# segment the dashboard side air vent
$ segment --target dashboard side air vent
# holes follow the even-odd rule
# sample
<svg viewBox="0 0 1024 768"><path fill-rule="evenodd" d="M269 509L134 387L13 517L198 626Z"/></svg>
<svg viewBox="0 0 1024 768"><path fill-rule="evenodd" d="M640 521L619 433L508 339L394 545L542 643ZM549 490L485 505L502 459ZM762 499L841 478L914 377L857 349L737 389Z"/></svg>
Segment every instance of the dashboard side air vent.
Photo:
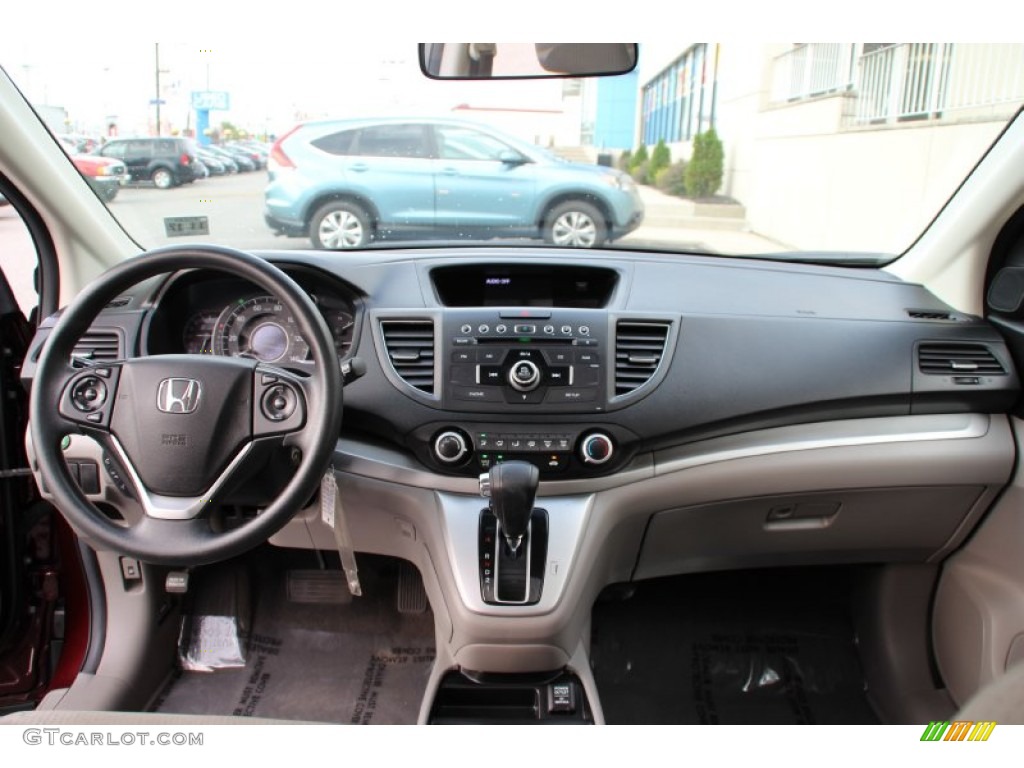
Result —
<svg viewBox="0 0 1024 768"><path fill-rule="evenodd" d="M908 315L911 319L937 321L951 321L957 319L949 311L935 310L907 309Z"/></svg>
<svg viewBox="0 0 1024 768"><path fill-rule="evenodd" d="M982 344L950 342L929 342L920 344L918 351L918 361L919 369L923 374L938 375L1006 375L1007 372L989 348Z"/></svg>
<svg viewBox="0 0 1024 768"><path fill-rule="evenodd" d="M105 331L87 331L79 340L73 349L72 356L78 358L89 361L113 361L122 358L120 336L118 332L111 330Z"/></svg>
<svg viewBox="0 0 1024 768"><path fill-rule="evenodd" d="M405 382L424 393L433 394L435 387L435 350L434 323L429 320L381 320L381 330L387 355L396 374Z"/></svg>
<svg viewBox="0 0 1024 768"><path fill-rule="evenodd" d="M616 325L615 350L615 396L630 394L651 380L658 368L664 355L670 324L662 321L620 321Z"/></svg>

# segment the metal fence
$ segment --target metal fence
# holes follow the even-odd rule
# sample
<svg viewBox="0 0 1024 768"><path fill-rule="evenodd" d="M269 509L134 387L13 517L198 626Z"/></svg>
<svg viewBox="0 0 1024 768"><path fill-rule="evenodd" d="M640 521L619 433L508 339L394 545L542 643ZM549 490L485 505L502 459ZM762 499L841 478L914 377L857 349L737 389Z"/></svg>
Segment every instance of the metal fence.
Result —
<svg viewBox="0 0 1024 768"><path fill-rule="evenodd" d="M787 102L846 90L852 87L852 67L855 44L812 43L800 45L776 58L773 63L771 98L772 102Z"/></svg>
<svg viewBox="0 0 1024 768"><path fill-rule="evenodd" d="M1024 98L1024 44L900 43L896 44L807 44L798 46L773 61L771 100L776 103L797 101L815 96L841 92L850 94L851 98L844 114L845 125L869 125L970 116L1005 118Z"/></svg>

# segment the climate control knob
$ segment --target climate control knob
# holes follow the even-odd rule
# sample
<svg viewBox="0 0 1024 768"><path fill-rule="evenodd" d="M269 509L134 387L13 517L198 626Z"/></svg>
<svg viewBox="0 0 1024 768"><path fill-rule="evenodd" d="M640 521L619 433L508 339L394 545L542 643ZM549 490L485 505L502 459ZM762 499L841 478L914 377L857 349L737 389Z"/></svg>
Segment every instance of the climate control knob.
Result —
<svg viewBox="0 0 1024 768"><path fill-rule="evenodd" d="M508 372L508 380L510 385L515 389L521 392L526 392L531 391L539 385L541 376L540 371L536 364L529 360L519 360L514 363Z"/></svg>
<svg viewBox="0 0 1024 768"><path fill-rule="evenodd" d="M592 433L584 438L581 443L579 450L582 461L587 464L600 465L605 463L610 460L614 452L614 446L610 437L602 433Z"/></svg>
<svg viewBox="0 0 1024 768"><path fill-rule="evenodd" d="M461 461L468 455L469 451L466 440L462 434L453 430L448 430L439 434L434 442L434 453L438 460L446 464L455 464Z"/></svg>

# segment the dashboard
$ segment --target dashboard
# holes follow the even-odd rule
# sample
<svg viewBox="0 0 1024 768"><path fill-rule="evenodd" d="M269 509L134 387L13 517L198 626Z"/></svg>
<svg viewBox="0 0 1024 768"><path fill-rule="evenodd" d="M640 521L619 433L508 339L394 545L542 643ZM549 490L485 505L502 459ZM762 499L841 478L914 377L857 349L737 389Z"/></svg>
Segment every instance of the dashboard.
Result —
<svg viewBox="0 0 1024 768"><path fill-rule="evenodd" d="M535 464L547 480L587 480L615 475L661 451L728 435L805 423L934 413L1007 411L1020 388L1008 350L997 332L982 320L954 312L920 286L904 283L882 271L692 256L593 252L586 259L559 251L498 247L329 254L287 252L267 254L311 295L333 335L339 361L361 358L367 373L345 388L345 432L390 445L422 470L441 476L474 477L497 462L518 458ZM93 333L111 333L122 346L117 353L243 356L302 372L316 364L287 311L277 300L242 280L202 271L188 271L136 289L98 317Z"/></svg>

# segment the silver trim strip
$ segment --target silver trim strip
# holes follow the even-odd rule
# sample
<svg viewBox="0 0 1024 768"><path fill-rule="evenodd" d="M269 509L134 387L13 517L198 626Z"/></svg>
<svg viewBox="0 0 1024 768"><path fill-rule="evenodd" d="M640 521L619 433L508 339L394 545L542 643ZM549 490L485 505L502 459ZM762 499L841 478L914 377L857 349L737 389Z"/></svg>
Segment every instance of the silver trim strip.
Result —
<svg viewBox="0 0 1024 768"><path fill-rule="evenodd" d="M886 417L812 423L754 431L720 438L713 438L638 456L625 468L611 475L577 480L543 480L538 489L538 498L548 499L611 490L658 476L723 461L800 451L907 442L972 439L984 437L989 432L991 416L982 414L939 414ZM433 473L409 455L388 446L342 438L335 450L335 468L346 472L387 482L450 493L477 496L480 484L476 477L453 477Z"/></svg>
<svg viewBox="0 0 1024 768"><path fill-rule="evenodd" d="M543 588L540 601L533 605L490 605L483 602L480 589L479 558L479 514L485 503L478 497L457 495L440 492L436 494L441 511L445 544L450 567L454 576L459 596L467 609L478 614L494 616L536 616L550 613L557 607L564 593L586 525L593 507L593 495L551 498L538 506L548 511L548 547Z"/></svg>
<svg viewBox="0 0 1024 768"><path fill-rule="evenodd" d="M496 523L496 530L494 550L494 585L493 594L495 602L502 604L524 604L529 601L530 591L530 583L532 559L532 544L531 540L532 530L532 521L528 522L527 534L521 539L520 546L525 548L526 558L526 568L525 589L522 600L505 600L499 595L500 577L499 570L501 558L500 552L503 535L501 527L500 519Z"/></svg>
<svg viewBox="0 0 1024 768"><path fill-rule="evenodd" d="M201 497L175 497L152 493L145 487L132 463L128 458L122 446L114 435L110 434L110 441L120 462L130 477L146 515L153 518L169 520L188 520L196 517L211 498L220 490L236 468L245 458L251 450L252 442L247 443L235 456L224 471L207 491Z"/></svg>
<svg viewBox="0 0 1024 768"><path fill-rule="evenodd" d="M944 414L868 419L807 424L748 433L705 441L657 452L654 458L656 476L725 461L784 453L835 448L898 443L982 438L989 432L990 416L982 414Z"/></svg>

